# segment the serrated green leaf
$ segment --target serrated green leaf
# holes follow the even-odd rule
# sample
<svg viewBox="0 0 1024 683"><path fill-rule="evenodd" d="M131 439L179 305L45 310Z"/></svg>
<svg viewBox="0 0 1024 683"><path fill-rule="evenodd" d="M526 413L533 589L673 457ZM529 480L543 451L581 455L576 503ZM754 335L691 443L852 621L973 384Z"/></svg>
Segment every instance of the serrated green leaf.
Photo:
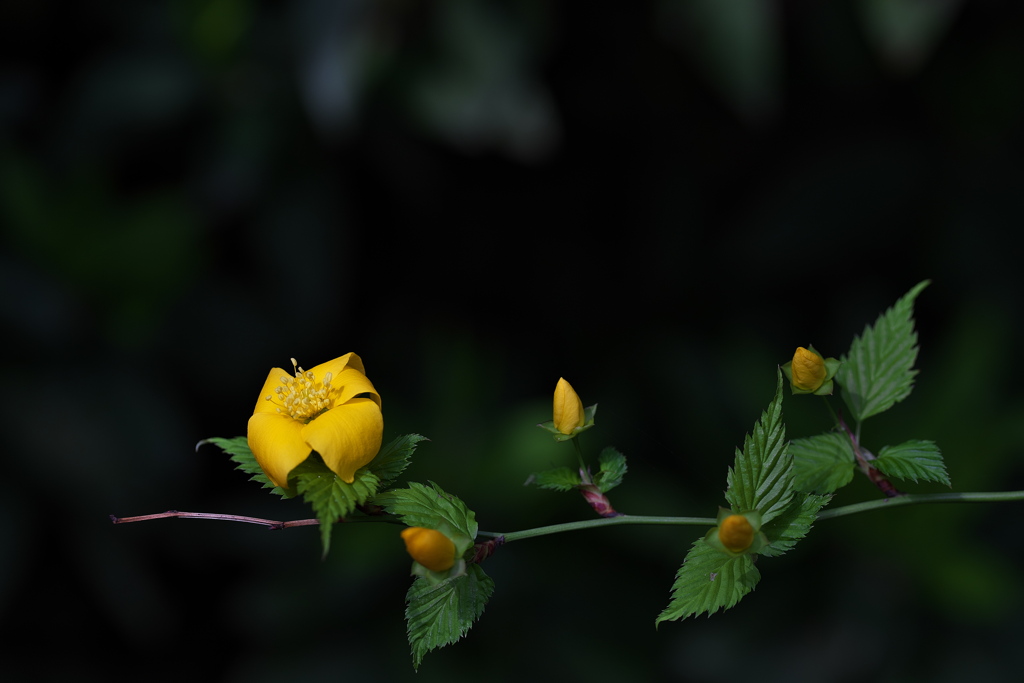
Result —
<svg viewBox="0 0 1024 683"><path fill-rule="evenodd" d="M453 643L463 637L483 612L487 602L493 592L494 584L478 564L470 564L466 574L432 585L424 578L417 578L409 588L406 598L406 614L408 638L412 652L414 669L418 669L425 654L430 651Z"/></svg>
<svg viewBox="0 0 1024 683"><path fill-rule="evenodd" d="M254 481L260 483L262 487L271 489L273 493L286 498L294 497L296 493L295 489L290 490L276 486L262 470L250 449L247 438L242 435L231 439L216 437L209 438L199 442L197 446L209 443L216 446L229 455L229 459L237 464L236 469L250 475L249 481Z"/></svg>
<svg viewBox="0 0 1024 683"><path fill-rule="evenodd" d="M786 509L769 523L762 526L761 531L768 538L769 545L759 551L759 554L770 557L781 555L793 548L809 531L821 508L829 502L831 495L811 495L796 495Z"/></svg>
<svg viewBox="0 0 1024 683"><path fill-rule="evenodd" d="M919 480L938 482L949 486L951 483L940 450L934 442L927 440L911 440L899 445L883 447L875 460L870 463L887 476L913 480L916 484Z"/></svg>
<svg viewBox="0 0 1024 683"><path fill-rule="evenodd" d="M392 489L379 493L373 501L408 525L429 528L438 528L440 521L447 522L451 529L471 539L476 538L478 527L474 513L456 496L446 493L436 483L430 482L430 487L412 481L406 489Z"/></svg>
<svg viewBox="0 0 1024 683"><path fill-rule="evenodd" d="M254 467L256 471L261 471L252 453L245 436L238 436L231 438L212 437L201 441L197 444L197 448L202 445L207 444L215 445L234 459L234 455L240 457L238 468L251 473L249 468Z"/></svg>
<svg viewBox="0 0 1024 683"><path fill-rule="evenodd" d="M567 467L562 467L537 473L532 476L529 483L533 483L543 489L554 490L563 492L572 490L582 483L579 472Z"/></svg>
<svg viewBox="0 0 1024 683"><path fill-rule="evenodd" d="M848 436L838 432L830 432L811 437L795 439L789 443L789 451L793 459L793 485L796 490L823 494L832 492L849 483L853 479L855 456Z"/></svg>
<svg viewBox="0 0 1024 683"><path fill-rule="evenodd" d="M775 397L754 427L752 433L745 436L743 451L737 450L735 464L728 472L726 499L736 511L758 510L765 524L783 510L792 496L791 460L785 439L785 429L782 419L782 372L778 371Z"/></svg>
<svg viewBox="0 0 1024 683"><path fill-rule="evenodd" d="M376 493L379 480L377 476L366 468L359 468L352 483L345 482L326 465L318 453L313 452L305 461L293 469L289 475L289 483L312 507L320 525L321 538L324 558L328 554L333 526L338 520L349 514L359 505L363 504Z"/></svg>
<svg viewBox="0 0 1024 683"><path fill-rule="evenodd" d="M708 545L702 538L693 544L677 574L672 590L672 599L669 605L656 619L656 627L661 621L682 619L706 612L709 616L720 609L727 609L735 605L739 600L753 589L759 580L760 575L750 555L731 556Z"/></svg>
<svg viewBox="0 0 1024 683"><path fill-rule="evenodd" d="M844 356L836 378L842 386L844 400L859 422L888 409L896 403L905 399L912 391L914 378L918 371L913 368L918 352L917 337L912 316L914 299L930 282L926 280L917 285L878 318L874 326L866 326L862 334L854 339L848 354Z"/></svg>
<svg viewBox="0 0 1024 683"><path fill-rule="evenodd" d="M398 437L383 447L367 467L372 472L381 480L377 488L381 490L391 485L409 465L412 455L420 441L429 440L425 437L417 434L411 434Z"/></svg>
<svg viewBox="0 0 1024 683"><path fill-rule="evenodd" d="M606 493L620 484L627 470L626 457L613 447L605 447L599 455L599 471L594 478L594 482L602 493Z"/></svg>

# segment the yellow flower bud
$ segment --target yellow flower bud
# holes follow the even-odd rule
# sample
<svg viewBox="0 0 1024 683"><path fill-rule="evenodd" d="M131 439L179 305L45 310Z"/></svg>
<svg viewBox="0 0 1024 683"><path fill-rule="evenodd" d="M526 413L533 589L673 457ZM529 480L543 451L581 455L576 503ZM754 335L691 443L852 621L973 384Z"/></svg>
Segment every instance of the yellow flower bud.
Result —
<svg viewBox="0 0 1024 683"><path fill-rule="evenodd" d="M428 569L435 572L442 572L450 569L454 566L456 559L455 555L456 551L454 543L448 536L437 530L418 527L408 527L401 532L408 553L414 560Z"/></svg>
<svg viewBox="0 0 1024 683"><path fill-rule="evenodd" d="M793 357L791 368L793 386L804 391L813 392L820 388L825 381L828 373L824 360L820 355L803 347L798 347Z"/></svg>
<svg viewBox="0 0 1024 683"><path fill-rule="evenodd" d="M742 515L733 514L725 518L718 527L718 536L723 546L732 552L739 553L750 547L754 540L755 532L749 521Z"/></svg>
<svg viewBox="0 0 1024 683"><path fill-rule="evenodd" d="M571 434L573 430L584 425L585 421L585 414L582 401L569 383L564 378L560 378L556 386L553 403L553 423L555 428L563 434Z"/></svg>

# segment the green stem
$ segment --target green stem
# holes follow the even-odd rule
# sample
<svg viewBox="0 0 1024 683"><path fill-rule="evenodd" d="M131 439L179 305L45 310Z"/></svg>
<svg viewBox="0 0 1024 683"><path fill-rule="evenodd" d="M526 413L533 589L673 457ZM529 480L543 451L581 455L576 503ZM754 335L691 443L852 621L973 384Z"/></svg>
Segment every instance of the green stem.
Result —
<svg viewBox="0 0 1024 683"><path fill-rule="evenodd" d="M824 520L889 507L918 504L965 502L1000 502L1024 500L1024 491L1009 491L1007 492L979 492L920 494L905 494L891 498L879 499L857 503L823 511L818 514L818 520Z"/></svg>
<svg viewBox="0 0 1024 683"><path fill-rule="evenodd" d="M534 528L521 531L506 533L479 531L477 535L488 537L503 537L506 543L517 540L571 531L624 524L681 525L714 526L718 521L714 518L642 516L632 515L622 515L615 517L605 518L566 523Z"/></svg>
<svg viewBox="0 0 1024 683"><path fill-rule="evenodd" d="M838 417L836 413L831 404L828 396L821 396L822 399L832 419L832 421L835 426L839 426L840 422Z"/></svg>
<svg viewBox="0 0 1024 683"><path fill-rule="evenodd" d="M583 483L586 484L591 484L589 473L584 461L582 450L582 448L579 442L579 434L572 441L578 458L580 475Z"/></svg>
<svg viewBox="0 0 1024 683"><path fill-rule="evenodd" d="M884 508L916 504L1024 501L1024 490L1020 491L917 494L906 494L895 497L861 502L823 511L818 514L817 520L825 520ZM503 537L506 542L565 532L623 524L714 526L717 522L716 518L622 515L617 517L597 519L559 524L506 533L480 531L477 535L487 537Z"/></svg>

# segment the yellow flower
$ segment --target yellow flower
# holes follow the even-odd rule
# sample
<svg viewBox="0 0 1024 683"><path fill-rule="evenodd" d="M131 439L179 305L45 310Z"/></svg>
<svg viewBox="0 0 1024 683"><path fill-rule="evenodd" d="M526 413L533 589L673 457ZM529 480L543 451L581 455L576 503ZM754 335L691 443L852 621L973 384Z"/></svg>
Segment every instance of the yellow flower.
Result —
<svg viewBox="0 0 1024 683"><path fill-rule="evenodd" d="M813 392L820 388L826 379L827 373L824 359L818 354L803 347L798 347L794 354L791 367L792 377L792 385L804 391Z"/></svg>
<svg viewBox="0 0 1024 683"><path fill-rule="evenodd" d="M572 387L564 378L560 378L556 386L553 403L553 425L560 432L567 435L572 433L574 429L585 425L585 412L581 400Z"/></svg>
<svg viewBox="0 0 1024 683"><path fill-rule="evenodd" d="M383 430L380 396L365 375L361 359L353 352L304 371L292 358L294 376L290 376L280 367L270 371L253 414L248 423L248 443L259 465L275 485L286 488L289 473L315 450L319 453L327 466L346 482L353 483L356 470L370 462L380 450Z"/></svg>
<svg viewBox="0 0 1024 683"><path fill-rule="evenodd" d="M781 370L789 380L793 394L812 394L825 396L833 394L834 384L833 380L841 365L841 361L831 358L825 358L811 345L809 348L798 347L790 361L781 366Z"/></svg>
<svg viewBox="0 0 1024 683"><path fill-rule="evenodd" d="M717 520L718 525L709 530L705 536L704 541L713 547L733 557L749 554L756 555L770 545L765 535L760 531L762 524L762 517L758 511L752 510L740 513L724 508L720 508Z"/></svg>
<svg viewBox="0 0 1024 683"><path fill-rule="evenodd" d="M750 547L754 540L755 530L747 518L742 515L733 514L726 517L720 524L718 528L718 538L723 546L731 552L739 553Z"/></svg>
<svg viewBox="0 0 1024 683"><path fill-rule="evenodd" d="M437 530L419 527L408 527L401 532L408 553L414 560L428 569L435 572L441 572L449 570L455 565L456 557L456 549L452 540L443 533Z"/></svg>

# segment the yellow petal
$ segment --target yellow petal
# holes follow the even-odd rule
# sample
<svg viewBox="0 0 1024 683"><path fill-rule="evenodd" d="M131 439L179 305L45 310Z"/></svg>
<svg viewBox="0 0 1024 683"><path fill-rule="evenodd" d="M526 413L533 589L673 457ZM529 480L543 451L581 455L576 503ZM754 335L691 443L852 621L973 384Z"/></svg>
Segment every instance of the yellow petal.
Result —
<svg viewBox="0 0 1024 683"><path fill-rule="evenodd" d="M312 449L303 438L304 425L288 416L274 412L257 412L248 420L248 443L259 465L275 485L287 489L287 478L290 471L308 457Z"/></svg>
<svg viewBox="0 0 1024 683"><path fill-rule="evenodd" d="M556 386L553 403L553 424L562 434L571 434L575 428L584 426L585 414L581 400L572 387L564 378L560 378Z"/></svg>
<svg viewBox="0 0 1024 683"><path fill-rule="evenodd" d="M344 403L355 396L366 393L370 394L377 405L381 406L380 396L365 375L365 371L360 357L356 354L351 352L338 358L316 366L310 369L318 381L322 381L328 372L332 373L331 385L342 389L334 399L336 405Z"/></svg>
<svg viewBox="0 0 1024 683"><path fill-rule="evenodd" d="M350 367L333 376L331 386L340 388L340 392L333 398L335 406L346 403L356 396L362 394L370 394L370 398L380 407L381 403L379 395L370 380L362 373Z"/></svg>
<svg viewBox="0 0 1024 683"><path fill-rule="evenodd" d="M435 572L448 571L455 563L455 547L453 541L440 531L419 527L408 527L401 532L407 551L416 562Z"/></svg>
<svg viewBox="0 0 1024 683"><path fill-rule="evenodd" d="M792 384L798 388L807 391L815 391L822 385L827 374L827 370L820 355L803 347L797 347L791 366Z"/></svg>
<svg viewBox="0 0 1024 683"><path fill-rule="evenodd" d="M365 374L361 360L357 354L351 352L344 355L316 366L309 369L309 371L313 372L317 380L322 380L324 376L327 372L331 372L335 378L346 368L351 368L361 373Z"/></svg>
<svg viewBox="0 0 1024 683"><path fill-rule="evenodd" d="M271 369L260 393L259 398L253 413L276 413L279 405L271 401L266 400L266 396L275 396L275 389L282 384L281 377L290 377L291 373L276 367Z"/></svg>
<svg viewBox="0 0 1024 683"><path fill-rule="evenodd" d="M366 398L355 398L342 405L336 406L305 425L301 433L306 443L321 455L326 465L343 480L349 483L353 482L356 470L370 462L380 450L383 430L383 420L380 408L374 400Z"/></svg>

